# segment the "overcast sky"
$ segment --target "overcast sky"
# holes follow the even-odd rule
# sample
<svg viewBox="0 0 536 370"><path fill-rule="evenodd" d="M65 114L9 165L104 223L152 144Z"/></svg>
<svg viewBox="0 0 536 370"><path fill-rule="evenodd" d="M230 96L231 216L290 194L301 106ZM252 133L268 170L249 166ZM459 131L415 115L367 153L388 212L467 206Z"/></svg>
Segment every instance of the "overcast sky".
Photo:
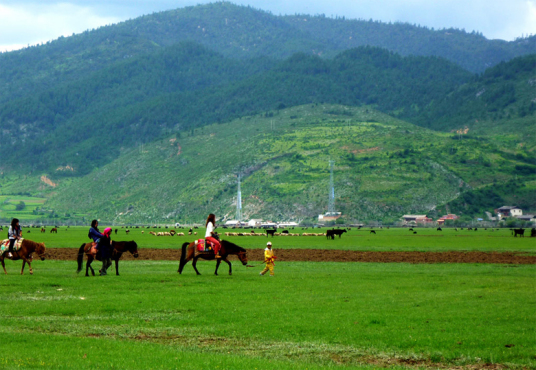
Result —
<svg viewBox="0 0 536 370"><path fill-rule="evenodd" d="M372 19L387 22L401 21L436 28L456 28L482 32L486 38L511 41L518 37L536 34L536 0L274 0L268 1L254 0L244 1L239 0L231 2L270 11L275 14L323 14L327 16L336 15L356 19ZM13 50L81 32L155 12L179 8L213 1L193 0L62 0L0 0L0 52Z"/></svg>

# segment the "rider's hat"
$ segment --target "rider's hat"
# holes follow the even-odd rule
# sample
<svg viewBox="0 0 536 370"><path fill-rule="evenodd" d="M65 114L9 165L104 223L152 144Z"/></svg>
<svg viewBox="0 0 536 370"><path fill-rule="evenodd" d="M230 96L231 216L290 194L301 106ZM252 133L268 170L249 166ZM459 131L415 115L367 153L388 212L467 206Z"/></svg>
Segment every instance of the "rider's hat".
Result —
<svg viewBox="0 0 536 370"><path fill-rule="evenodd" d="M271 246L273 244L271 242L267 242L267 245Z"/></svg>

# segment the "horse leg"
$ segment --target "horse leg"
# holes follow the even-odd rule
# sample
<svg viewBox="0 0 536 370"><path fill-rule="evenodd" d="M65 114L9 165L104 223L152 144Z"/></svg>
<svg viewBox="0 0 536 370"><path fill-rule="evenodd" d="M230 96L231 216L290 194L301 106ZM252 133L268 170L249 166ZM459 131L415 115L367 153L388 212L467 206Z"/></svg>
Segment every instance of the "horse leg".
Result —
<svg viewBox="0 0 536 370"><path fill-rule="evenodd" d="M116 272L116 276L119 276L118 268L118 264L119 258L118 258L116 259L115 260L115 266Z"/></svg>
<svg viewBox="0 0 536 370"><path fill-rule="evenodd" d="M31 266L31 259L27 259L23 257L23 263L21 273L22 276L24 268L25 267L25 263L27 263L29 267L30 276L31 275L33 275L33 270Z"/></svg>
<svg viewBox="0 0 536 370"><path fill-rule="evenodd" d="M224 260L229 266L229 275L232 275L232 265L230 261L226 258Z"/></svg>
<svg viewBox="0 0 536 370"><path fill-rule="evenodd" d="M7 276L7 271L5 267L4 258L3 256L0 256L0 261L4 270L4 271Z"/></svg>
<svg viewBox="0 0 536 370"><path fill-rule="evenodd" d="M220 259L217 259L217 263L215 271L215 275L218 275L218 269L220 265L221 261L221 257Z"/></svg>
<svg viewBox="0 0 536 370"><path fill-rule="evenodd" d="M199 258L195 257L194 256L192 264L195 271L196 271L197 275L201 275L200 274L196 267L197 259Z"/></svg>

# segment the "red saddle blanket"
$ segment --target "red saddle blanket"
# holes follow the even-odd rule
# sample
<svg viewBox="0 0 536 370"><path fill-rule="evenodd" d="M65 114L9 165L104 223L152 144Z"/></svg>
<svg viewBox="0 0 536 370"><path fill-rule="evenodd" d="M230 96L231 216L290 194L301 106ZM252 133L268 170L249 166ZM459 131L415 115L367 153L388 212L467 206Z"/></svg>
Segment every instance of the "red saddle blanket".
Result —
<svg viewBox="0 0 536 370"><path fill-rule="evenodd" d="M208 252L213 251L213 245L211 242L207 241L204 239L199 239L195 241L197 251L202 252Z"/></svg>

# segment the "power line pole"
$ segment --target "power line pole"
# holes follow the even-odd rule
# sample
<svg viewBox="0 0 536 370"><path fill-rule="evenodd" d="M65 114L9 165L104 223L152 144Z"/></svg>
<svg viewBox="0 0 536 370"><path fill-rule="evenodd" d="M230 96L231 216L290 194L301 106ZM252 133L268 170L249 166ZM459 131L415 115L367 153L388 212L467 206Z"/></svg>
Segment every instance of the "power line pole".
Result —
<svg viewBox="0 0 536 370"><path fill-rule="evenodd" d="M241 193L240 178L240 174L238 174L238 186L237 199L237 203L236 218L239 223L241 222L242 215L241 212L242 208Z"/></svg>
<svg viewBox="0 0 536 370"><path fill-rule="evenodd" d="M335 212L335 203L334 186L333 171L334 161L330 160L329 162L330 168L330 180L329 189L328 210L328 214L333 215Z"/></svg>

